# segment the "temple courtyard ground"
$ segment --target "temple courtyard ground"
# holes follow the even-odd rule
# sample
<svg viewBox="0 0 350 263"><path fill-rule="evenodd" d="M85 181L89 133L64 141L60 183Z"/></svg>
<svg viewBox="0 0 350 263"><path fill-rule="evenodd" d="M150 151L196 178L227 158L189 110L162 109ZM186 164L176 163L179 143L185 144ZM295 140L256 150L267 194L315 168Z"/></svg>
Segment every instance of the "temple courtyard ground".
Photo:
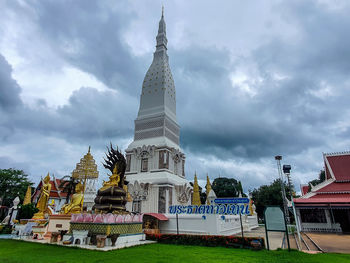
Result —
<svg viewBox="0 0 350 263"><path fill-rule="evenodd" d="M152 244L105 252L69 247L36 243L14 240L3 240L0 240L0 262L7 263L49 263L64 263L72 262L77 263L82 262L86 263L93 262L153 262L201 262L238 262L242 263L251 262L277 262L281 263L286 262L311 263L334 262L341 263L350 262L350 254L337 254L333 253L309 254L293 250L289 252L285 250L269 251L264 250L260 251L253 251L246 249L239 249L219 247L210 247L190 246L159 244Z"/></svg>
<svg viewBox="0 0 350 263"><path fill-rule="evenodd" d="M350 235L326 233L308 233L309 236L321 247L324 252L349 253L350 253Z"/></svg>

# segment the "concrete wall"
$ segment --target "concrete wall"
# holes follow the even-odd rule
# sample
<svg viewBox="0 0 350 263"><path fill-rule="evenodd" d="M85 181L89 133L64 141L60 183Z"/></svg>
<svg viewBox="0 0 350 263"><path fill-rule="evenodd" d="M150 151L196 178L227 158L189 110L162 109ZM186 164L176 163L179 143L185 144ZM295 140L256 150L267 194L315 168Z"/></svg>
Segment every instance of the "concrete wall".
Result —
<svg viewBox="0 0 350 263"><path fill-rule="evenodd" d="M241 227L239 215L223 215L225 216L217 215L190 215L178 215L179 234L192 234L215 235L232 235L241 232ZM167 221L160 221L159 227L161 233L177 233L176 219L176 215L170 214L165 215L170 219ZM252 216L248 216L246 219L243 215L242 220L244 230L250 230L254 228L258 227L257 216L256 215Z"/></svg>

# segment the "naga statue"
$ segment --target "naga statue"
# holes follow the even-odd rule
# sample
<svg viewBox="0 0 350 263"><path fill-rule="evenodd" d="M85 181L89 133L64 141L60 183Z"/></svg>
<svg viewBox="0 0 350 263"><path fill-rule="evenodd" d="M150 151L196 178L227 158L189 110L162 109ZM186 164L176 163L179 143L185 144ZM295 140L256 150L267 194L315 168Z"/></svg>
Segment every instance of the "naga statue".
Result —
<svg viewBox="0 0 350 263"><path fill-rule="evenodd" d="M75 191L69 204L64 205L61 209L61 213L68 215L74 213L81 213L83 209L84 193L84 186L79 182L75 187Z"/></svg>
<svg viewBox="0 0 350 263"><path fill-rule="evenodd" d="M105 163L102 165L112 173L109 177L109 181L103 182L103 186L99 189L96 197L94 201L95 203L93 208L97 214L98 212L105 213L122 213L126 211L125 205L127 201L126 194L127 196L124 185L128 183L124 180L124 176L126 168L126 160L124 156L118 149L114 149L111 143L110 148L107 147L108 153L106 153L107 159L104 159Z"/></svg>

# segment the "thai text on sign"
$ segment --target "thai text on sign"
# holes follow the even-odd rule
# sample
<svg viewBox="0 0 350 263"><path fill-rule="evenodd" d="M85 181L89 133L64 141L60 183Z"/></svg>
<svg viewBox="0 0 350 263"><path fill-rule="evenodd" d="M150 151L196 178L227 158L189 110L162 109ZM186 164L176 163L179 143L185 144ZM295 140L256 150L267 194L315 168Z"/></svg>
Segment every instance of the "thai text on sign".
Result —
<svg viewBox="0 0 350 263"><path fill-rule="evenodd" d="M214 200L215 205L199 205L201 206L193 205L186 205L188 206L180 205L169 206L169 213L172 214L222 214L235 215L239 214L244 215L250 215L251 213L250 202L249 198L219 198Z"/></svg>

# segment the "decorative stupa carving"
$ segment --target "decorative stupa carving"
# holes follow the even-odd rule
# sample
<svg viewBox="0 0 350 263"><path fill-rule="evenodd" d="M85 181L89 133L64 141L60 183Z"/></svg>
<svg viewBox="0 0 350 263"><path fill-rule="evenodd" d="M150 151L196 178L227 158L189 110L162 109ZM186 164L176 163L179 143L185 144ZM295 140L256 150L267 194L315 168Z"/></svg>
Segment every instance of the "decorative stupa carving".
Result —
<svg viewBox="0 0 350 263"><path fill-rule="evenodd" d="M126 211L125 205L127 201L126 192L123 187L128 183L124 181L124 177L126 166L126 160L123 154L117 149L115 150L111 144L109 149L107 146L108 153L106 153L107 159L104 159L105 163L102 165L113 174L109 175L109 180L103 182L103 186L99 189L97 195L95 199L95 204L93 208L95 212L108 213L121 213Z"/></svg>
<svg viewBox="0 0 350 263"><path fill-rule="evenodd" d="M194 177L193 192L192 201L192 205L197 205L197 206L201 205L200 196L199 187L196 173Z"/></svg>

